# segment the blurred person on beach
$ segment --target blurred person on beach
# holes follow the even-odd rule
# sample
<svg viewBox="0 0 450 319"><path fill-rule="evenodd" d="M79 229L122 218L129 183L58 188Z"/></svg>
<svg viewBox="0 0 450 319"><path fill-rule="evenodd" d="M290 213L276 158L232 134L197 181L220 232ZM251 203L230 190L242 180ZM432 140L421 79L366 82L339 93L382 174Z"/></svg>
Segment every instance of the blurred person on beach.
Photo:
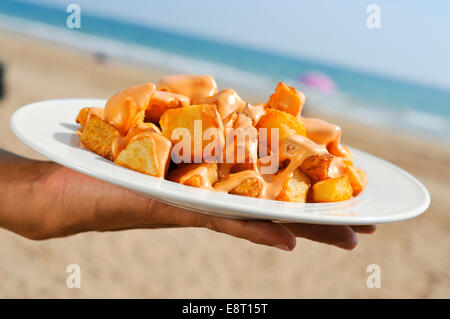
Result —
<svg viewBox="0 0 450 319"><path fill-rule="evenodd" d="M4 66L0 61L0 100L4 98L5 92L5 81L4 79L5 75Z"/></svg>
<svg viewBox="0 0 450 319"><path fill-rule="evenodd" d="M176 227L201 227L251 241L255 243L274 247L288 251L294 250L296 243L296 237L300 237L350 250L357 245L357 233L373 233L376 226L354 226L275 223L270 221L248 221L211 216L167 205L137 194L124 188L104 182L61 166L53 162L32 160L1 150L0 151L0 227L4 228L30 239L37 240L68 236L87 231L113 231L133 229L150 229Z"/></svg>

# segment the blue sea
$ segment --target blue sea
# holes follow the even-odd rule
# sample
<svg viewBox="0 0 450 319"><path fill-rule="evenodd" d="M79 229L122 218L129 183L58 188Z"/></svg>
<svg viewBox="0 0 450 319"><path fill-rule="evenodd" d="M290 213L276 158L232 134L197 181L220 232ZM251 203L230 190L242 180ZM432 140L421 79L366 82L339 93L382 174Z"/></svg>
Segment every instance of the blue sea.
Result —
<svg viewBox="0 0 450 319"><path fill-rule="evenodd" d="M175 72L210 73L227 86L240 86L269 95L278 81L284 81L305 91L309 103L308 107L317 107L321 110L345 116L363 123L396 128L413 132L424 132L429 133L440 139L450 140L450 91L407 82L383 76L356 71L336 66L244 47L193 36L96 16L83 13L81 28L69 30L66 26L67 13L63 10L8 0L0 0L0 28L56 42L86 50L150 65ZM324 94L301 85L298 80L301 75L312 71L326 74L336 83L339 90L335 95Z"/></svg>

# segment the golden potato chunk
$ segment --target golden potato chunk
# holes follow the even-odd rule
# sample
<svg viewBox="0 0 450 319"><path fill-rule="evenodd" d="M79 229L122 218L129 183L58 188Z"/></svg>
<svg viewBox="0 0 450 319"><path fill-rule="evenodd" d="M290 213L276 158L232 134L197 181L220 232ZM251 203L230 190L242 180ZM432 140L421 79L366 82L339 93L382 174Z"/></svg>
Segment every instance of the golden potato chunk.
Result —
<svg viewBox="0 0 450 319"><path fill-rule="evenodd" d="M167 179L171 181L194 187L203 188L212 188L212 186L218 179L218 171L216 163L203 163L201 164L182 164L175 169L170 171Z"/></svg>
<svg viewBox="0 0 450 319"><path fill-rule="evenodd" d="M320 181L316 183L312 186L312 198L313 202L335 202L347 200L352 197L353 191L351 185L347 176L343 176L336 178L332 178Z"/></svg>
<svg viewBox="0 0 450 319"><path fill-rule="evenodd" d="M276 88L275 93L270 96L268 103L269 107L277 109L289 113L295 117L297 117L301 114L303 105L305 101L305 96L302 92L298 91L293 87L290 87L281 81Z"/></svg>
<svg viewBox="0 0 450 319"><path fill-rule="evenodd" d="M277 200L291 202L298 202L302 203L306 202L309 189L311 185L311 181L309 177L302 173L300 169L296 169L286 183L277 198Z"/></svg>
<svg viewBox="0 0 450 319"><path fill-rule="evenodd" d="M145 122L158 123L162 114L168 109L176 108L189 105L190 101L188 97L178 94L169 92L161 91L155 91L151 98L148 108L145 111Z"/></svg>
<svg viewBox="0 0 450 319"><path fill-rule="evenodd" d="M368 178L367 173L360 168L356 167L352 165L347 165L344 169L344 174L349 177L348 178L353 190L353 196L355 196L359 194L366 186L368 182Z"/></svg>
<svg viewBox="0 0 450 319"><path fill-rule="evenodd" d="M95 115L103 120L104 116L104 110L103 108L93 107L87 107L82 109L81 109L76 119L76 123L80 124L82 128L85 126L91 115Z"/></svg>
<svg viewBox="0 0 450 319"><path fill-rule="evenodd" d="M270 148L272 139L271 128L278 128L278 140L280 145L289 135L300 135L305 136L306 133L303 125L297 118L290 114L279 110L270 108L266 108L265 113L260 119L257 124L256 129L267 128L267 144Z"/></svg>
<svg viewBox="0 0 450 319"><path fill-rule="evenodd" d="M300 166L302 172L309 176L312 180L314 182L320 181L328 178L328 170L333 159L333 156L329 154L317 154L319 155L314 155L306 158Z"/></svg>
<svg viewBox="0 0 450 319"><path fill-rule="evenodd" d="M230 166L231 164L230 172L231 174L240 172L248 170L254 170L255 166L255 164L246 162L247 163L231 163ZM226 163L225 165L227 165Z"/></svg>
<svg viewBox="0 0 450 319"><path fill-rule="evenodd" d="M168 169L168 165L170 162L170 158L171 142L159 133L151 132L131 140L129 144L120 152L114 162L125 167L156 177L164 178Z"/></svg>
<svg viewBox="0 0 450 319"><path fill-rule="evenodd" d="M247 170L236 173L229 173L230 165L221 166L227 171L225 176L221 176L220 167L219 168L219 180L214 186L214 190L222 192L250 197L258 197L263 189L263 180L259 176L259 174L252 170Z"/></svg>
<svg viewBox="0 0 450 319"><path fill-rule="evenodd" d="M349 149L347 145L341 144L340 143L340 147L344 150L345 159L344 162L348 164L349 165L353 165L353 154L350 149Z"/></svg>
<svg viewBox="0 0 450 319"><path fill-rule="evenodd" d="M188 144L190 138L190 144L191 158L194 158L194 155L202 157L203 151L208 144L215 145L216 141L219 147L223 147L224 141L224 134L223 125L215 106L206 104L192 105L168 110L161 116L160 123L163 135L170 140L174 145L180 142ZM220 155L215 153L216 148L211 147L211 156ZM203 138L206 130L211 133L211 136ZM185 155L183 150L181 156ZM188 134L185 137L184 133Z"/></svg>
<svg viewBox="0 0 450 319"><path fill-rule="evenodd" d="M83 127L84 127L87 121L88 116L90 109L89 107L88 107L81 109L76 119L76 123L78 123Z"/></svg>
<svg viewBox="0 0 450 319"><path fill-rule="evenodd" d="M92 114L87 122L84 127L80 138L83 145L88 149L105 158L112 160L114 159L112 148L113 143L115 139L119 136L119 131L112 125L103 120L99 117Z"/></svg>
<svg viewBox="0 0 450 319"><path fill-rule="evenodd" d="M229 191L230 194L234 194L243 196L252 197L258 197L262 189L262 182L257 178L248 178L243 180L240 184Z"/></svg>

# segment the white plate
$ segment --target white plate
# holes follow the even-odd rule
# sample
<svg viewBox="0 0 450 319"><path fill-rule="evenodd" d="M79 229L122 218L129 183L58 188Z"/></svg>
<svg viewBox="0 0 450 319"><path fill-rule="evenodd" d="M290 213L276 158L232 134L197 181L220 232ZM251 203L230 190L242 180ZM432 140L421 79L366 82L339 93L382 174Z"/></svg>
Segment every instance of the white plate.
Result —
<svg viewBox="0 0 450 319"><path fill-rule="evenodd" d="M74 123L80 109L89 106L103 107L106 100L92 99L66 99L45 101L29 104L16 111L11 119L12 130L23 142L39 153L60 164L80 172L114 184L120 185L154 199L177 206L205 213L233 218L264 219L285 222L305 222L309 223L359 225L384 223L402 220L414 217L424 212L430 204L430 197L425 187L413 176L390 163L361 151L352 148L356 165L364 169L369 177L369 183L365 190L354 199L338 203L302 204L252 198L222 193L190 187L146 175L117 165L89 151L79 147L79 139L74 133L80 127Z"/></svg>

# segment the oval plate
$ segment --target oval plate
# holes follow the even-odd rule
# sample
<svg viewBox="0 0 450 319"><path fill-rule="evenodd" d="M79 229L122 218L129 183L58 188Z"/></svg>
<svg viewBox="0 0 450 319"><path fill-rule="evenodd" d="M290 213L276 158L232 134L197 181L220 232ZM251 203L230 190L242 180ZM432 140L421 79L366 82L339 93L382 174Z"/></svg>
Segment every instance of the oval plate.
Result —
<svg viewBox="0 0 450 319"><path fill-rule="evenodd" d="M359 195L347 201L336 203L293 203L245 197L189 187L143 174L117 165L85 149L81 148L79 138L75 133L79 127L74 120L82 107L103 107L106 100L94 99L65 99L42 101L26 105L17 110L11 118L11 127L20 140L39 153L60 164L85 174L132 190L150 198L176 206L204 213L232 218L272 220L282 222L298 222L324 224L360 225L392 222L412 218L424 212L430 204L430 198L427 190L416 178L398 167L372 155L352 148L355 164L365 170L369 177L368 187Z"/></svg>

